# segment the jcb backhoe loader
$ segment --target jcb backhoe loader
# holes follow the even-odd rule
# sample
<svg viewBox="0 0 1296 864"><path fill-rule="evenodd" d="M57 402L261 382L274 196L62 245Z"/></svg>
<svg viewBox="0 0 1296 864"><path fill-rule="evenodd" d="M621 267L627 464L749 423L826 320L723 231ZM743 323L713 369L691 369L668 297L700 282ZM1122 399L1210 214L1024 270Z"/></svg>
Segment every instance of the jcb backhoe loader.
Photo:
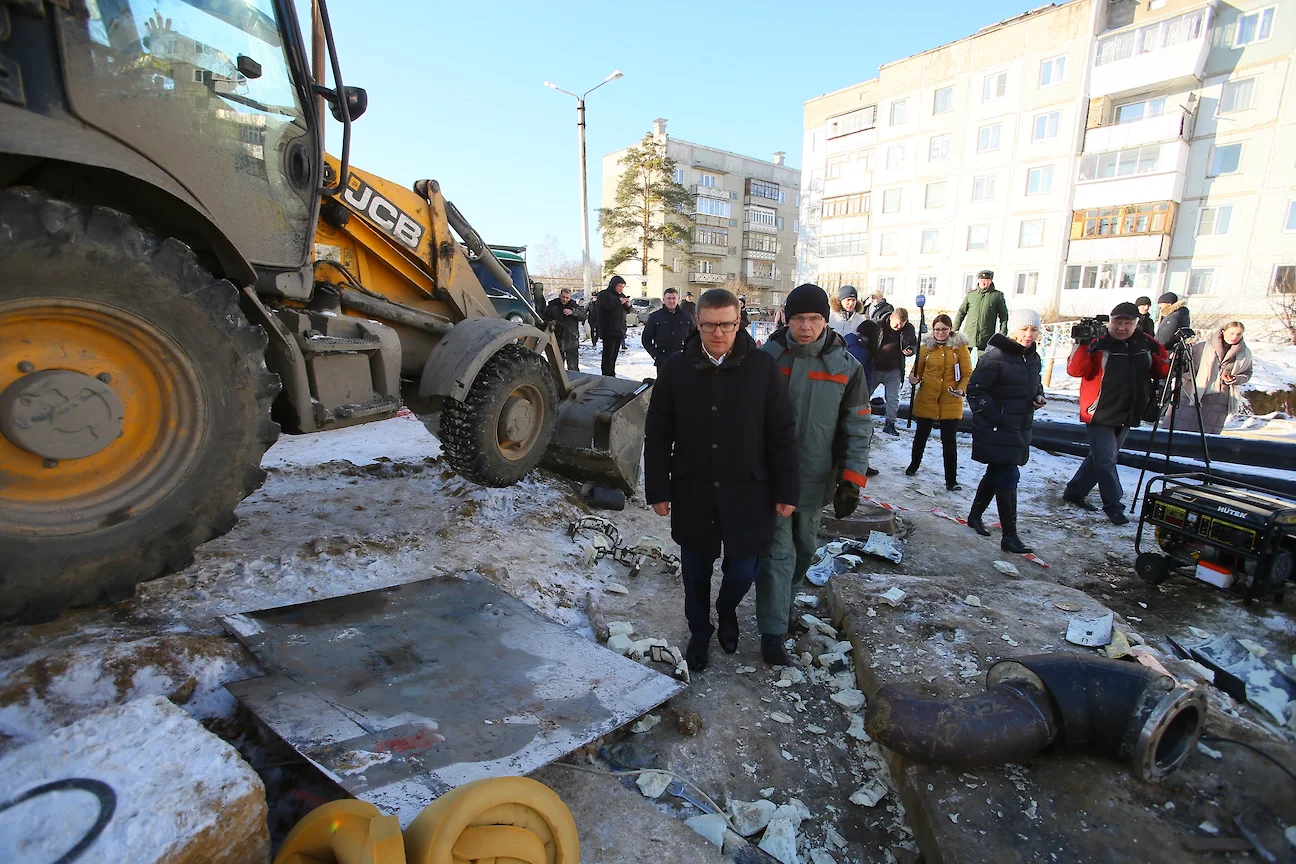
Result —
<svg viewBox="0 0 1296 864"><path fill-rule="evenodd" d="M486 266L507 287L511 277L432 180L408 190L349 167L351 122L367 105L362 89L343 87L324 0L314 5L335 88L321 86L324 51L313 76L291 0L0 0L0 619L50 617L62 608L129 597L136 583L187 565L196 546L232 528L234 507L264 480L259 459L280 432L306 433L392 417L403 404L440 415L439 434L452 468L483 485L513 484L544 458L555 469L633 490L638 476L648 385L596 376L567 376L551 333L498 318L472 267ZM343 126L340 159L322 153L319 96Z"/></svg>

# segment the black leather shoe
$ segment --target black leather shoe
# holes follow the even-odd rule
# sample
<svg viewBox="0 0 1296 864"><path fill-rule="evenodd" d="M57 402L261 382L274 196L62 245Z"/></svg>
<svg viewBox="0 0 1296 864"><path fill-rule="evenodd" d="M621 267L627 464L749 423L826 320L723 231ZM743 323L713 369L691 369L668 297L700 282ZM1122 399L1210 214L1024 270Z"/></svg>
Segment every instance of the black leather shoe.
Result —
<svg viewBox="0 0 1296 864"><path fill-rule="evenodd" d="M690 672L699 672L704 670L708 663L709 637L705 638L696 635L691 637L685 651L685 660Z"/></svg>
<svg viewBox="0 0 1296 864"><path fill-rule="evenodd" d="M738 646L739 630L736 615L720 615L718 621L718 643L725 653L732 654L736 652Z"/></svg>
<svg viewBox="0 0 1296 864"><path fill-rule="evenodd" d="M1107 517L1111 523L1118 526L1122 526L1128 524L1130 520L1125 514L1123 508L1117 508L1106 512Z"/></svg>
<svg viewBox="0 0 1296 864"><path fill-rule="evenodd" d="M905 475L911 477L915 476L918 470L919 466L911 464L905 470Z"/></svg>
<svg viewBox="0 0 1296 864"><path fill-rule="evenodd" d="M880 472L878 469L871 467L867 467L865 473L867 478L868 477L878 476Z"/></svg>
<svg viewBox="0 0 1296 864"><path fill-rule="evenodd" d="M1063 501L1088 512L1098 512L1099 508L1094 505L1083 498L1079 498L1068 496L1063 494Z"/></svg>
<svg viewBox="0 0 1296 864"><path fill-rule="evenodd" d="M778 666L793 666L791 659L786 650L783 634L761 634L761 652L764 662L769 665Z"/></svg>

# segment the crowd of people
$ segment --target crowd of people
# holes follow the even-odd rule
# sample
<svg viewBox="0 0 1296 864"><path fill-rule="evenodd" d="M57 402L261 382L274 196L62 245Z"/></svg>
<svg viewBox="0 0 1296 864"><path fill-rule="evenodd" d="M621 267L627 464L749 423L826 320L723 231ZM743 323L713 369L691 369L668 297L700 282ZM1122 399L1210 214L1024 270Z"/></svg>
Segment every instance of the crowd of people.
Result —
<svg viewBox="0 0 1296 864"><path fill-rule="evenodd" d="M1043 327L1039 313L1023 307L1010 311L989 270L983 271L955 317L939 313L919 339L905 308L894 306L878 291L862 304L855 288L844 286L831 306L826 292L814 284L801 284L788 295L775 332L761 345L748 330L741 298L722 288L705 291L689 311L671 288L645 325L643 342L659 371L645 426L645 498L659 516L670 516L672 536L680 546L689 640L684 658L694 672L705 668L713 634L725 652L734 653L740 636L736 608L754 585L761 655L771 666L789 663L784 643L793 598L814 558L821 514L830 503L838 519L855 511L868 477L879 473L868 464L873 432L872 393L883 388L883 434L895 435L901 383L909 381L916 429L906 476L916 476L933 428L940 428L946 490L959 492L956 434L966 404L972 414L972 460L985 466L965 520L972 532L992 536L984 517L992 502L998 511L1001 550L1022 554L1032 552L1018 532L1018 490L1022 467L1029 461L1034 413L1046 404L1038 346ZM1192 341L1187 305L1171 292L1160 296L1157 322L1148 297L1117 304L1103 326L1075 342L1067 362L1068 373L1080 379L1080 415L1090 449L1061 494L1066 503L1126 525L1116 458L1129 430L1157 416L1174 355L1186 359L1177 426L1219 433L1251 371L1251 355L1236 321ZM712 627L710 611L712 569L720 558L722 575ZM1102 507L1087 500L1096 486ZM613 283L603 295L624 296Z"/></svg>

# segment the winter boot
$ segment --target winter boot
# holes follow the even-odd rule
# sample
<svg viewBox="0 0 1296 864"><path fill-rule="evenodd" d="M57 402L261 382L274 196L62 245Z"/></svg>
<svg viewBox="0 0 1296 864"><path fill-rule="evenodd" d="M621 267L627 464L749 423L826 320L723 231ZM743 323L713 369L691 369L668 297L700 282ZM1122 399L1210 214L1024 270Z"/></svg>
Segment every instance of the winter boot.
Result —
<svg viewBox="0 0 1296 864"><path fill-rule="evenodd" d="M793 666L784 644L784 634L761 634L761 652L764 662L769 665L778 666Z"/></svg>
<svg viewBox="0 0 1296 864"><path fill-rule="evenodd" d="M982 517L986 509L995 495L995 489L989 477L983 477L976 491L967 520L967 525L982 536L990 536L991 532L984 525Z"/></svg>
<svg viewBox="0 0 1296 864"><path fill-rule="evenodd" d="M708 664L709 637L704 637L697 635L692 635L686 647L685 654L685 660L690 672L699 672L705 669Z"/></svg>
<svg viewBox="0 0 1296 864"><path fill-rule="evenodd" d="M1017 534L1017 488L1002 488L995 490L996 500L1002 528L1001 549L1006 552L1024 554L1032 552L1031 548L1024 545Z"/></svg>
<svg viewBox="0 0 1296 864"><path fill-rule="evenodd" d="M739 634L739 628L736 613L718 614L718 642L725 653L732 654L737 650Z"/></svg>
<svg viewBox="0 0 1296 864"><path fill-rule="evenodd" d="M942 437L942 444L944 468L946 487L948 491L961 491L961 487L957 481L957 452L956 448L947 446Z"/></svg>

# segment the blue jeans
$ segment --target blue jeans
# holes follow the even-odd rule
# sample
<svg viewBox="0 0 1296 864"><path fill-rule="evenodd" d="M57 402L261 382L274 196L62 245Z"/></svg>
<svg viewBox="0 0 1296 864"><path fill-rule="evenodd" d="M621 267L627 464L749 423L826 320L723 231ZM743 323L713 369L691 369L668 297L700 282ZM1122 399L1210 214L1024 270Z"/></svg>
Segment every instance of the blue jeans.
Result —
<svg viewBox="0 0 1296 864"><path fill-rule="evenodd" d="M1067 485L1065 492L1066 498L1083 499L1097 485L1099 489L1104 511L1109 513L1122 510L1121 500L1123 492L1117 469L1117 456L1129 431L1129 427L1115 427L1086 424L1086 433L1089 443L1089 452Z"/></svg>
<svg viewBox="0 0 1296 864"><path fill-rule="evenodd" d="M995 489L1016 489L1019 484L1020 470L1016 464L1004 463L989 463L986 469L985 476L991 483Z"/></svg>
<svg viewBox="0 0 1296 864"><path fill-rule="evenodd" d="M685 613L691 635L708 639L714 631L709 614L711 579L715 556L696 549L681 548L681 570L685 593ZM726 555L721 566L723 576L716 602L717 614L722 618L735 615L738 606L755 581L761 557L757 555L740 558L732 558Z"/></svg>

